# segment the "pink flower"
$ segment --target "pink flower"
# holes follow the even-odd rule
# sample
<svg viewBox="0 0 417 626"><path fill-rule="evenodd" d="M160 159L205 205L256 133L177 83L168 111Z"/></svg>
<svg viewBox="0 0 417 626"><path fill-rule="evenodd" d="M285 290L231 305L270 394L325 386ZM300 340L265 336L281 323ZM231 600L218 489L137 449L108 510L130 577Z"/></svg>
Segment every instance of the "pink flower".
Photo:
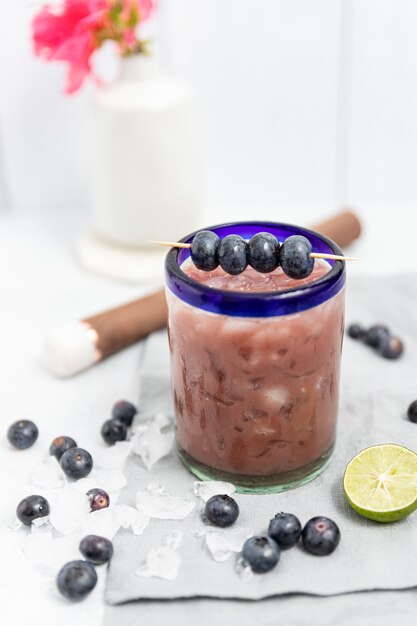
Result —
<svg viewBox="0 0 417 626"><path fill-rule="evenodd" d="M143 21L148 19L152 13L155 7L155 2L152 0L137 0L137 2L139 10L139 21Z"/></svg>
<svg viewBox="0 0 417 626"><path fill-rule="evenodd" d="M43 7L33 20L33 37L35 54L42 55L47 59L65 61L69 63L69 70L66 89L67 94L73 93L81 86L86 76L91 72L90 59L92 54L99 45L94 34L101 28L103 21L103 13L106 8L106 0L65 0L64 4L60 11L56 11L47 6Z"/></svg>
<svg viewBox="0 0 417 626"><path fill-rule="evenodd" d="M135 30L132 28L133 29L128 29L124 31L123 40L126 45L128 49L130 49L134 47L137 41Z"/></svg>
<svg viewBox="0 0 417 626"><path fill-rule="evenodd" d="M136 22L140 22L144 21L149 18L153 11L155 7L155 2L152 0L121 0L121 17L123 21L128 22L134 15Z"/></svg>
<svg viewBox="0 0 417 626"><path fill-rule="evenodd" d="M154 9L154 0L64 0L63 4L57 10L49 6L44 6L33 20L33 38L35 54L39 56L43 56L48 60L66 61L69 65L69 69L66 88L66 93L71 94L81 87L87 75L91 74L91 56L102 44L107 39L112 39L120 44L120 49L124 51L126 44L133 49L137 40L134 28L138 23L148 18Z"/></svg>

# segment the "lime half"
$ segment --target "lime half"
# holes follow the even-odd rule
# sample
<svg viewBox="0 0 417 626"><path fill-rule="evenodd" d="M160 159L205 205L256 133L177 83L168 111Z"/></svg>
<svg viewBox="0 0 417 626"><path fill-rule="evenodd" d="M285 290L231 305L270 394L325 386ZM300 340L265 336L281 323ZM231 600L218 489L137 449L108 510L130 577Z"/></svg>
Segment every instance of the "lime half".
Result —
<svg viewBox="0 0 417 626"><path fill-rule="evenodd" d="M417 454L407 448L393 444L383 444L366 448L351 460L345 471L343 482L344 490L347 499L354 510L364 517L380 522L393 522L404 518L417 508Z"/></svg>

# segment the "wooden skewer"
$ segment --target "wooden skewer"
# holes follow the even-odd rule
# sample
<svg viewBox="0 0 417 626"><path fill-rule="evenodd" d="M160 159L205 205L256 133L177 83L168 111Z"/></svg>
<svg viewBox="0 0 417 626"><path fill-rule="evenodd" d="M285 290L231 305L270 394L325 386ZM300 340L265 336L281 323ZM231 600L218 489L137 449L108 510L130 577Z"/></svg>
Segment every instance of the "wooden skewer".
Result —
<svg viewBox="0 0 417 626"><path fill-rule="evenodd" d="M346 261L355 261L359 259L352 257L348 257L341 255L335 255L327 253L316 253L312 252L310 255L311 258L326 259ZM150 243L159 245L163 246L181 248L187 249L191 248L191 244L179 242L159 241L151 241Z"/></svg>
<svg viewBox="0 0 417 626"><path fill-rule="evenodd" d="M342 255L337 255L326 253L315 253L314 252L310 253L310 258L327 259L335 260L348 261L355 261L359 260L358 258L354 257L349 257Z"/></svg>
<svg viewBox="0 0 417 626"><path fill-rule="evenodd" d="M150 241L150 243L159 245L163 246L181 248L191 248L191 244L185 243L177 242L157 241L159 240L155 241Z"/></svg>

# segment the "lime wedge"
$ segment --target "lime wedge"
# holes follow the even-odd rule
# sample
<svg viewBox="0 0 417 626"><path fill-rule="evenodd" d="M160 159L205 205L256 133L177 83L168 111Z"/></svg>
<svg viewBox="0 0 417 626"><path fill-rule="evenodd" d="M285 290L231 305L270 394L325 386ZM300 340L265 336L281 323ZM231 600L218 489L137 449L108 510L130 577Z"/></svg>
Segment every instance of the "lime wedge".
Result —
<svg viewBox="0 0 417 626"><path fill-rule="evenodd" d="M366 448L351 460L345 471L343 482L344 491L347 499L354 510L361 515L372 520L380 522L393 522L404 518L417 508L417 454L407 448L393 444L383 444Z"/></svg>

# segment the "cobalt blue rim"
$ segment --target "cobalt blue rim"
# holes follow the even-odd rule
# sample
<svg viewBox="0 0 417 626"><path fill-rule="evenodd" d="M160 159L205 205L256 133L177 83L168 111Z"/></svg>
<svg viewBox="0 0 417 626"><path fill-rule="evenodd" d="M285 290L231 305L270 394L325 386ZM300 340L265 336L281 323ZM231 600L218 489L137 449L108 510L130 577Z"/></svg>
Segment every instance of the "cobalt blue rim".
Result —
<svg viewBox="0 0 417 626"><path fill-rule="evenodd" d="M344 287L346 279L345 261L329 261L331 268L324 276L304 286L279 292L262 292L252 293L222 290L209 287L196 281L183 272L181 265L190 255L190 249L171 248L166 257L165 268L166 286L173 294L186 303L208 312L239 317L272 317L292 314L315 307L335 296ZM284 223L256 221L221 224L206 228L222 238L230 234L238 234L247 239L259 232L267 231L275 235L280 242L292 235L303 235L309 239L314 251L339 255L344 254L337 244L330 239L312 230ZM183 238L181 242L190 243L198 230Z"/></svg>

